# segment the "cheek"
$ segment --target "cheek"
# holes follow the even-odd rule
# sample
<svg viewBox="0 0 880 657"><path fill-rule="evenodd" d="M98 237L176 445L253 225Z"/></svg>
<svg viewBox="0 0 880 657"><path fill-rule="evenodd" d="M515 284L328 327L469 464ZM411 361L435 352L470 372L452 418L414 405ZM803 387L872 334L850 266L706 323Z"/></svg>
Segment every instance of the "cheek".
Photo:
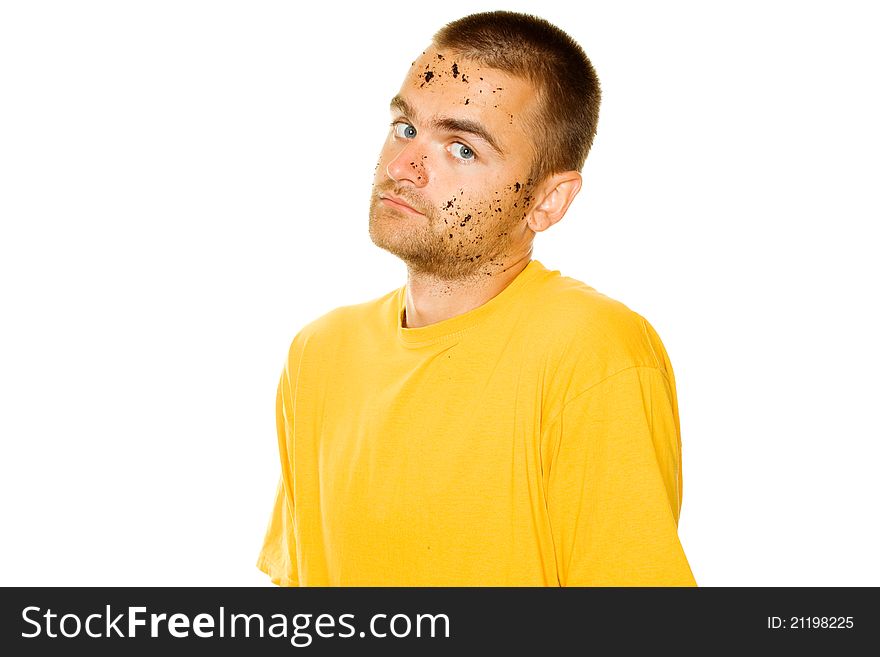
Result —
<svg viewBox="0 0 880 657"><path fill-rule="evenodd" d="M487 238L487 234L497 225L502 214L496 212L501 206L493 199L489 199L472 194L468 190L460 188L454 192L443 196L438 208L446 239L461 243L471 242L475 244Z"/></svg>

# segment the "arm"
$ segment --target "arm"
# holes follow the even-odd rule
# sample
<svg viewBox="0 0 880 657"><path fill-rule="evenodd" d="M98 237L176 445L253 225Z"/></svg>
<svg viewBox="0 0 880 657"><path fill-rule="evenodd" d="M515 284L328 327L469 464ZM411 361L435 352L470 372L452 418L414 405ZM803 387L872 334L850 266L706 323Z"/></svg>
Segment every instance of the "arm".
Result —
<svg viewBox="0 0 880 657"><path fill-rule="evenodd" d="M674 380L658 367L636 366L621 370L571 398L549 425L545 438L549 447L546 490L560 585L564 586L697 586L676 532L682 499L681 448Z"/></svg>

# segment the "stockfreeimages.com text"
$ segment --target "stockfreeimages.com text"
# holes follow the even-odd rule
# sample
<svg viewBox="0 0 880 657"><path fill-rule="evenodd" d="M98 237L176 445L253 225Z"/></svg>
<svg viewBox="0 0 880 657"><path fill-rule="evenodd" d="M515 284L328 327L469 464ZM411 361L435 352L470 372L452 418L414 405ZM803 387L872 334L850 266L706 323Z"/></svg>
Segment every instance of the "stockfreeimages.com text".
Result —
<svg viewBox="0 0 880 657"><path fill-rule="evenodd" d="M370 619L367 630L359 631L345 619L354 619L354 614L320 614L314 620L313 632L308 632L315 614L303 613L287 616L278 612L266 618L261 614L227 614L224 607L220 606L217 614L199 613L193 618L183 613L147 613L147 608L141 606L127 607L125 611L114 616L110 606L106 604L105 613L91 613L83 619L72 613L60 614L34 606L24 607L21 617L34 631L22 632L22 638L34 638L42 636L53 638L73 638L78 636L136 638L148 632L150 637L188 638L191 633L199 638L254 637L288 638L293 646L305 647L311 644L314 635L323 638L373 637L382 638L424 637L425 638L450 637L450 620L445 614L417 614L414 620L405 614L374 614ZM340 628L344 628L344 633L336 632Z"/></svg>

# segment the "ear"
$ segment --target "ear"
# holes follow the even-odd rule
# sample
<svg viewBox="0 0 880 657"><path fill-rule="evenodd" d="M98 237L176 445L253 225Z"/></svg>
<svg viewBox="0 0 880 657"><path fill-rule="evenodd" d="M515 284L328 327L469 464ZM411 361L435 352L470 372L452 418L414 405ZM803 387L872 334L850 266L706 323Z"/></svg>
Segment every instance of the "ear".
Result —
<svg viewBox="0 0 880 657"><path fill-rule="evenodd" d="M534 201L528 220L529 227L536 232L543 231L562 219L571 203L581 188L582 182L582 175L576 171L567 171L551 175L540 184L536 190Z"/></svg>

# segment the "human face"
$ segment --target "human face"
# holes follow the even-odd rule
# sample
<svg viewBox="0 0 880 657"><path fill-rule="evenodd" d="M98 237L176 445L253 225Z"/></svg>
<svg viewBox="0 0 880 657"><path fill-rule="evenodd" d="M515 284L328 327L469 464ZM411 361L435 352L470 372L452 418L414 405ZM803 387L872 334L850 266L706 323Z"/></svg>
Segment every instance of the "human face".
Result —
<svg viewBox="0 0 880 657"><path fill-rule="evenodd" d="M432 45L413 63L399 91L391 103L391 126L377 164L370 204L370 236L374 243L403 259L412 271L448 280L481 277L501 272L529 252L534 233L525 223L532 200L533 181L527 179L534 155L533 143L525 128L528 115L534 111L534 88L527 81L441 51Z"/></svg>

